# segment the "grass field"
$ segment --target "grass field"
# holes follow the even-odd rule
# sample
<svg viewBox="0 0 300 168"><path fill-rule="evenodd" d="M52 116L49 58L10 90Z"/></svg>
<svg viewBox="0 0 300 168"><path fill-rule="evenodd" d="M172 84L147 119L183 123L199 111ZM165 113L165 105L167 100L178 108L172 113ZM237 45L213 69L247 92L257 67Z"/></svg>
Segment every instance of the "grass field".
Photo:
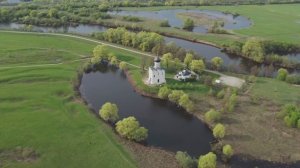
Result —
<svg viewBox="0 0 300 168"><path fill-rule="evenodd" d="M90 54L95 44L89 43L85 41L57 37L6 33L0 33L0 124L0 167L40 167L44 168L63 167L77 168L88 167L110 167L115 168L120 167L136 167L136 163L128 152L120 145L111 129L94 116L76 97L73 88L73 81L77 76L77 70L83 62L68 62ZM2 67L21 65L26 65L50 63L55 63L61 61L66 61L66 63L59 65L51 65L42 67L12 68L7 69ZM127 54L123 52L122 55Z"/></svg>
<svg viewBox="0 0 300 168"><path fill-rule="evenodd" d="M207 9L218 10L223 11L236 12L244 16L248 17L252 20L254 24L250 28L238 30L234 31L237 33L250 36L255 36L270 39L300 44L300 4L288 4L286 5L256 5L234 6L222 6L202 7L199 9Z"/></svg>

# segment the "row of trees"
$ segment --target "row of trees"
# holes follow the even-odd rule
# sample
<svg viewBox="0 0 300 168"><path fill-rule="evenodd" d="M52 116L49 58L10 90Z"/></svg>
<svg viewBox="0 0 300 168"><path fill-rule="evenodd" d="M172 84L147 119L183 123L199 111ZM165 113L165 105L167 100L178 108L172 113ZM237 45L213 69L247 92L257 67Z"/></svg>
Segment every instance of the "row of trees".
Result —
<svg viewBox="0 0 300 168"><path fill-rule="evenodd" d="M203 168L216 168L217 166L217 156L215 153L211 152L208 153L204 155L200 156L198 160L193 158L187 154L187 152L178 151L175 156L175 157L179 164L182 168L196 168L194 167ZM222 159L223 157L226 161L228 160L233 156L234 152L234 151L231 146L227 144L222 147Z"/></svg>
<svg viewBox="0 0 300 168"><path fill-rule="evenodd" d="M162 99L167 99L174 103L175 103L184 108L188 111L192 111L194 109L194 105L192 101L190 100L189 95L184 92L181 90L172 90L170 89L166 86L160 88L158 93L158 97Z"/></svg>
<svg viewBox="0 0 300 168"><path fill-rule="evenodd" d="M146 139L148 136L148 130L145 128L140 126L140 124L136 119L136 118L131 116L123 119L119 121L115 124L116 126L116 130L121 136L126 138L130 140L138 141L142 141ZM108 102L104 104L99 111L99 114L101 118L105 121L109 122L114 123L119 119L118 109L117 105L109 102Z"/></svg>
<svg viewBox="0 0 300 168"><path fill-rule="evenodd" d="M256 62L261 63L265 62L263 63L278 65L286 67L294 68L298 68L300 67L300 63L295 62L290 60L286 57L281 55L298 52L300 51L300 47L296 45L288 43L282 42L268 41L255 38L250 38L244 43L238 42L234 42L228 45L223 46L226 52L237 55L241 55Z"/></svg>

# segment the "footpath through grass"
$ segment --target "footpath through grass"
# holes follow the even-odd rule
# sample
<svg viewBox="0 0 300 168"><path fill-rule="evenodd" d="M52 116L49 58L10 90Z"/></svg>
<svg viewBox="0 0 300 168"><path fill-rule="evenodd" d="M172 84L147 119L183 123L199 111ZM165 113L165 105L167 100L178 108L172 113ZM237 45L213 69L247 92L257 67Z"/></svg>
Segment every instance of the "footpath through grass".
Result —
<svg viewBox="0 0 300 168"><path fill-rule="evenodd" d="M120 145L111 129L93 115L76 97L73 88L73 81L77 76L77 71L82 61L51 66L24 68L20 68L0 69L0 166L9 167L38 167L45 168L62 167L66 168L99 167L111 168L136 167L136 164L129 153ZM1 62L0 67L7 66L39 64L42 63L54 63L62 61L69 61L79 59L84 55L89 55L96 44L76 39L37 35L6 33L0 33L0 58ZM71 52L60 51L62 50L67 50ZM38 48L48 48L46 49L36 49Z"/></svg>

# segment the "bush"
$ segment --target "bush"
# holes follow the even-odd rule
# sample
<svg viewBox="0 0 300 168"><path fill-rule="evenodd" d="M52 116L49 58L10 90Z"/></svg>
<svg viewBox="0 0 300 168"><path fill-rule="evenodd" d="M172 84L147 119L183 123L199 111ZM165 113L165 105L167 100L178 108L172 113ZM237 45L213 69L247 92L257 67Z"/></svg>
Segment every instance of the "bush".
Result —
<svg viewBox="0 0 300 168"><path fill-rule="evenodd" d="M208 122L213 122L217 121L221 119L221 113L213 109L210 109L209 111L205 113L205 120Z"/></svg>
<svg viewBox="0 0 300 168"><path fill-rule="evenodd" d="M228 144L224 146L223 145L222 152L225 156L227 158L225 159L230 159L232 156L234 152L231 146L232 145L228 145Z"/></svg>
<svg viewBox="0 0 300 168"><path fill-rule="evenodd" d="M166 86L165 86L160 88L158 93L158 97L162 99L167 99L169 94L173 91Z"/></svg>
<svg viewBox="0 0 300 168"><path fill-rule="evenodd" d="M116 104L113 104L109 102L108 102L104 104L99 111L99 114L102 119L106 121L109 121L114 122L118 120L119 118L118 112L118 108Z"/></svg>
<svg viewBox="0 0 300 168"><path fill-rule="evenodd" d="M230 97L225 106L228 112L232 112L234 109L236 105L237 100L237 96L234 92Z"/></svg>
<svg viewBox="0 0 300 168"><path fill-rule="evenodd" d="M286 78L286 82L292 84L300 85L300 75L292 74L294 75L288 75Z"/></svg>
<svg viewBox="0 0 300 168"><path fill-rule="evenodd" d="M224 137L225 135L225 127L221 124L220 123L216 125L213 129L213 134L215 138L220 139Z"/></svg>
<svg viewBox="0 0 300 168"><path fill-rule="evenodd" d="M282 110L279 114L278 116L281 117L283 117L284 121L285 124L289 127L299 127L300 113L300 108L293 104L288 104L284 106Z"/></svg>
<svg viewBox="0 0 300 168"><path fill-rule="evenodd" d="M277 78L278 80L285 81L288 74L288 71L286 69L282 68L281 67L278 71Z"/></svg>
<svg viewBox="0 0 300 168"><path fill-rule="evenodd" d="M218 100L219 99L223 99L225 95L225 90L223 89L219 91L217 95Z"/></svg>
<svg viewBox="0 0 300 168"><path fill-rule="evenodd" d="M189 18L184 21L183 29L185 30L192 31L194 27L194 21L191 19Z"/></svg>
<svg viewBox="0 0 300 168"><path fill-rule="evenodd" d="M216 154L212 153L214 152L209 152L208 154L200 156L198 166L198 168L216 168L217 164L217 158Z"/></svg>
<svg viewBox="0 0 300 168"><path fill-rule="evenodd" d="M179 164L182 168L193 168L195 164L195 161L185 152L178 151L175 156L176 159Z"/></svg>
<svg viewBox="0 0 300 168"><path fill-rule="evenodd" d="M121 63L120 61L119 68L122 70L127 70L127 63L123 61Z"/></svg>
<svg viewBox="0 0 300 168"><path fill-rule="evenodd" d="M116 131L122 136L130 140L141 141L145 140L148 136L148 130L145 128L140 126L139 122L137 121L135 117L127 117L129 118L125 118L122 120L117 122L116 125Z"/></svg>
<svg viewBox="0 0 300 168"><path fill-rule="evenodd" d="M170 27L168 20L165 20L161 22L159 26L162 27Z"/></svg>

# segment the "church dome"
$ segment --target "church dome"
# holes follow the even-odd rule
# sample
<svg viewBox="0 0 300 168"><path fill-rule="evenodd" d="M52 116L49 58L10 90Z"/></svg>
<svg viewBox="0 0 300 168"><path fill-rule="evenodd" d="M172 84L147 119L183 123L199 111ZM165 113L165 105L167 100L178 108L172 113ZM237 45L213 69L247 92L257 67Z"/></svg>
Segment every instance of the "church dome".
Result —
<svg viewBox="0 0 300 168"><path fill-rule="evenodd" d="M158 56L154 58L154 62L160 62L161 61L159 57Z"/></svg>

